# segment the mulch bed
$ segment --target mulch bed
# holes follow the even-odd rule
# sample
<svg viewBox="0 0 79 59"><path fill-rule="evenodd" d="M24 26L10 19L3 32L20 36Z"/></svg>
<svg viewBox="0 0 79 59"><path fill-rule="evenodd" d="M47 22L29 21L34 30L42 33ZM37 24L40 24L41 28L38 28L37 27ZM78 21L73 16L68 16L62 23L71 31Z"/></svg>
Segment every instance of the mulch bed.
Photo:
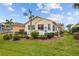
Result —
<svg viewBox="0 0 79 59"><path fill-rule="evenodd" d="M57 40L64 38L62 37L53 36L55 37L48 39L24 39L26 38L22 39L20 40L29 40L42 42L47 42Z"/></svg>
<svg viewBox="0 0 79 59"><path fill-rule="evenodd" d="M37 39L33 41L36 41L45 42L54 41L55 39L55 41L60 39L61 38L63 37L55 37L48 39L43 39L45 40L41 39Z"/></svg>

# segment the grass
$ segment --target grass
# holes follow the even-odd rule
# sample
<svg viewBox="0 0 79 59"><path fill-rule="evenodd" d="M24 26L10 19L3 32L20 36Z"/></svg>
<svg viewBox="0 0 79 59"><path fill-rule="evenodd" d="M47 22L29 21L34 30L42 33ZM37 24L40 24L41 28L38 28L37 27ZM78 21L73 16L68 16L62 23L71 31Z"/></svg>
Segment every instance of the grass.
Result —
<svg viewBox="0 0 79 59"><path fill-rule="evenodd" d="M23 40L17 41L13 41L9 40L9 41L1 39L0 38L0 55L3 56L79 56L79 43L74 40L72 35L65 35L64 38L57 40L46 42L41 42L32 40L28 40L24 41ZM0 37L1 38L1 34Z"/></svg>

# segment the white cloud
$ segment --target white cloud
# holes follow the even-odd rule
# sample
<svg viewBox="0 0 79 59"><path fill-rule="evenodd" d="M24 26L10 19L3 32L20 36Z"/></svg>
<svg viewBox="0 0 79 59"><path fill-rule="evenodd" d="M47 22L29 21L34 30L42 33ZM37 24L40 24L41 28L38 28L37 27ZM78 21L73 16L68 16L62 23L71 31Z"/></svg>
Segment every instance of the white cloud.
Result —
<svg viewBox="0 0 79 59"><path fill-rule="evenodd" d="M62 10L63 9L60 5L60 4L55 3L53 4L48 4L46 5L49 10L54 9L58 9Z"/></svg>
<svg viewBox="0 0 79 59"><path fill-rule="evenodd" d="M5 20L0 19L0 23L3 22L5 22Z"/></svg>
<svg viewBox="0 0 79 59"><path fill-rule="evenodd" d="M12 6L12 3L3 3L3 5L8 6Z"/></svg>
<svg viewBox="0 0 79 59"><path fill-rule="evenodd" d="M3 5L7 7L9 11L15 12L13 11L15 11L12 7L13 4L11 3L3 3Z"/></svg>
<svg viewBox="0 0 79 59"><path fill-rule="evenodd" d="M63 19L65 17L63 15L59 14L49 14L51 15L47 18L58 22L59 21Z"/></svg>
<svg viewBox="0 0 79 59"><path fill-rule="evenodd" d="M72 15L78 16L79 14L79 12L77 11L74 12L70 13L72 12L67 12L67 15L71 16Z"/></svg>
<svg viewBox="0 0 79 59"><path fill-rule="evenodd" d="M57 22L59 20L56 18L50 17L46 18Z"/></svg>
<svg viewBox="0 0 79 59"><path fill-rule="evenodd" d="M43 8L42 4L38 3L40 4L37 4L37 8L38 7L36 10L42 9Z"/></svg>
<svg viewBox="0 0 79 59"><path fill-rule="evenodd" d="M45 13L50 13L50 12L46 10L43 10L40 12Z"/></svg>
<svg viewBox="0 0 79 59"><path fill-rule="evenodd" d="M54 3L45 3L47 4L41 3L43 4L37 4L37 7L39 7L35 10L38 10L46 12L48 11L48 14L51 10L56 9L63 10L62 6L60 4Z"/></svg>
<svg viewBox="0 0 79 59"><path fill-rule="evenodd" d="M54 14L51 16L58 18L64 18L64 16L60 14Z"/></svg>
<svg viewBox="0 0 79 59"><path fill-rule="evenodd" d="M79 12L77 11L76 10L75 15L79 15Z"/></svg>
<svg viewBox="0 0 79 59"><path fill-rule="evenodd" d="M72 15L72 13L70 12L68 12L67 15Z"/></svg>
<svg viewBox="0 0 79 59"><path fill-rule="evenodd" d="M21 16L19 14L14 14L13 16L17 17Z"/></svg>
<svg viewBox="0 0 79 59"><path fill-rule="evenodd" d="M71 16L66 18L68 19L67 20L71 21L72 19L73 21L73 17Z"/></svg>
<svg viewBox="0 0 79 59"><path fill-rule="evenodd" d="M21 8L22 12L25 12L27 10L25 8Z"/></svg>
<svg viewBox="0 0 79 59"><path fill-rule="evenodd" d="M12 7L8 7L8 10L14 12L15 11Z"/></svg>
<svg viewBox="0 0 79 59"><path fill-rule="evenodd" d="M27 19L29 17L26 16L24 17L21 18Z"/></svg>

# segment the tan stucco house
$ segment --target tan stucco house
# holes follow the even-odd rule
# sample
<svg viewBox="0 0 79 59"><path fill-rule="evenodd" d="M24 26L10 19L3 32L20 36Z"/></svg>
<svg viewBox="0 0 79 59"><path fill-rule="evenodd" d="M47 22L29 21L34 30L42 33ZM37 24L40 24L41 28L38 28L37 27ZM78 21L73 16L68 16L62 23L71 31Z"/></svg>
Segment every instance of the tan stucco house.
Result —
<svg viewBox="0 0 79 59"><path fill-rule="evenodd" d="M19 32L20 30L24 30L24 24L20 23L14 23L12 32Z"/></svg>
<svg viewBox="0 0 79 59"><path fill-rule="evenodd" d="M59 32L61 30L58 24L54 21L47 19L37 16L33 18L32 21L32 31L38 31L40 35L44 35L42 34L52 32L54 33L55 32ZM31 30L30 29L30 20L26 22L25 25L25 31L28 33L26 34L30 34Z"/></svg>
<svg viewBox="0 0 79 59"><path fill-rule="evenodd" d="M14 22L11 29L4 23L1 23L0 25L1 29L0 33L9 33L14 32L18 32L23 29L24 29L24 24L20 23Z"/></svg>

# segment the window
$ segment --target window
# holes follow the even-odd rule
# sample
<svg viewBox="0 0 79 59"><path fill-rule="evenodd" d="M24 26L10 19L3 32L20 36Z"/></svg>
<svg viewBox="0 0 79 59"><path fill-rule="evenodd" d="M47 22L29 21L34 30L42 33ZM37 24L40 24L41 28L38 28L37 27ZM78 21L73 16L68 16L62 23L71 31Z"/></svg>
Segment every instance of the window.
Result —
<svg viewBox="0 0 79 59"><path fill-rule="evenodd" d="M55 31L55 25L53 25L53 31Z"/></svg>
<svg viewBox="0 0 79 59"><path fill-rule="evenodd" d="M32 30L35 30L35 25L32 25Z"/></svg>
<svg viewBox="0 0 79 59"><path fill-rule="evenodd" d="M38 30L44 30L44 24L38 24Z"/></svg>
<svg viewBox="0 0 79 59"><path fill-rule="evenodd" d="M29 31L31 26L29 25L28 25L28 29Z"/></svg>
<svg viewBox="0 0 79 59"><path fill-rule="evenodd" d="M30 26L29 24L28 26L28 30L31 30L32 27L32 30L35 30L35 25Z"/></svg>
<svg viewBox="0 0 79 59"><path fill-rule="evenodd" d="M48 24L48 30L51 30L51 26L52 25Z"/></svg>

